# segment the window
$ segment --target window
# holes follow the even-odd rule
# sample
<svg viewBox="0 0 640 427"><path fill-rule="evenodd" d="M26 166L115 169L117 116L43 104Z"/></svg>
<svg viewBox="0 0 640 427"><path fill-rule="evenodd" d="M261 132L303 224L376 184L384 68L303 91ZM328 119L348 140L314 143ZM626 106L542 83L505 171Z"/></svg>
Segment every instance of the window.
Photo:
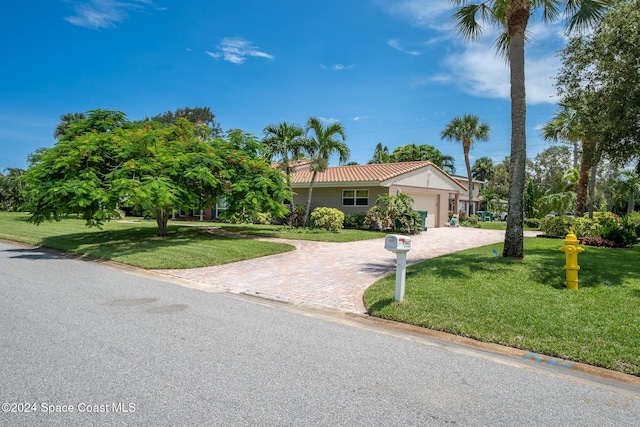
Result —
<svg viewBox="0 0 640 427"><path fill-rule="evenodd" d="M369 194L368 190L343 190L342 195L342 206L368 206Z"/></svg>

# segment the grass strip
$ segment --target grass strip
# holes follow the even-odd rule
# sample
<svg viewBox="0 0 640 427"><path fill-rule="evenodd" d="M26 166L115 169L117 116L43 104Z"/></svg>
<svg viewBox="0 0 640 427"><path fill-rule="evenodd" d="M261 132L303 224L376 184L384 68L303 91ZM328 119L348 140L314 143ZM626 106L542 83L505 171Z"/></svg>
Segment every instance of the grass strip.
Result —
<svg viewBox="0 0 640 427"><path fill-rule="evenodd" d="M26 222L27 214L0 212L0 238L56 249L75 254L116 261L139 267L151 269L162 269L191 268L222 264L290 251L294 249L293 245L261 241L254 239L241 239L216 235L194 226L170 224L168 228L168 237L157 237L157 228L155 221L139 220L123 222L113 221L106 223L102 230L86 227L83 220L68 217L58 222L44 223L38 226Z"/></svg>
<svg viewBox="0 0 640 427"><path fill-rule="evenodd" d="M401 302L394 301L395 275L391 275L375 283L364 294L365 303L372 315L539 353L607 368L640 376L640 249L615 249L588 247L579 257L580 290L565 289L564 254L558 250L564 242L554 239L525 239L525 259L521 261L505 259L492 253L502 253L502 243L439 257L408 267L405 299Z"/></svg>

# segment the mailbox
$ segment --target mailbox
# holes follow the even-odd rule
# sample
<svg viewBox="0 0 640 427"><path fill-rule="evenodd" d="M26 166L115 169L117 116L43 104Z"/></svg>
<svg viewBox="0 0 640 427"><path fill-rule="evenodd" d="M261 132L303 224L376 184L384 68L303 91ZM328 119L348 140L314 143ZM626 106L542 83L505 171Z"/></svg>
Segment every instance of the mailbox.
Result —
<svg viewBox="0 0 640 427"><path fill-rule="evenodd" d="M386 236L385 241L385 249L394 252L408 252L411 248L411 240L408 236L396 235L391 234Z"/></svg>

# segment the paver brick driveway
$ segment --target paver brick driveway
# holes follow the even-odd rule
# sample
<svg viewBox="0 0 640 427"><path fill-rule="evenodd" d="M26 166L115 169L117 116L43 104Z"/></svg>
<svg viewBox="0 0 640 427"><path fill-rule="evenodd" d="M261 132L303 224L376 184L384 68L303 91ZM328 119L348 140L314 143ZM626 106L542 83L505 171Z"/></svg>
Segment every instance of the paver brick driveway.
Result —
<svg viewBox="0 0 640 427"><path fill-rule="evenodd" d="M362 297L364 290L378 279L395 270L396 256L384 248L384 238L346 243L334 243L292 240L285 241L296 246L295 251L223 265L191 269L154 271L195 283L201 288L234 293L243 293L300 304L307 304L349 312L365 312ZM408 264L466 249L504 241L504 231L461 228L434 228L412 237L412 248L407 257ZM277 239L264 239L275 241L284 241ZM536 235L530 232L526 235Z"/></svg>

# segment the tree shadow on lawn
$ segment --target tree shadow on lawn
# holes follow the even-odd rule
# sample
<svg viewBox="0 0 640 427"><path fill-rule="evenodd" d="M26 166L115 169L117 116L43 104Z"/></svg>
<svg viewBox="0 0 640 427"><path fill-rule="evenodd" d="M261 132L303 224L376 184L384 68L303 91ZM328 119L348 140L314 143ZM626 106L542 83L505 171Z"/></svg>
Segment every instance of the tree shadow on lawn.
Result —
<svg viewBox="0 0 640 427"><path fill-rule="evenodd" d="M47 237L42 240L42 246L98 258L111 259L126 255L147 253L166 248L174 248L178 250L183 246L196 240L221 241L229 242L236 238L207 233L194 227L169 225L168 230L168 235L164 237L157 237L157 228L149 227L134 227L118 230L108 230L92 231Z"/></svg>
<svg viewBox="0 0 640 427"><path fill-rule="evenodd" d="M437 279L461 281L470 280L476 272L494 272L504 280L504 276L511 275L514 281L526 280L561 290L565 289L565 255L556 248L530 248L525 251L525 261L504 258L500 255L461 252L431 259L410 266L407 271L407 279L427 275ZM636 267L640 258L640 248L628 249L616 249L587 247L579 257L579 273L580 287L588 288L601 286L612 287L623 286L631 281L640 283L640 268ZM487 252L491 251L493 246L488 246ZM640 293L637 289L636 294Z"/></svg>
<svg viewBox="0 0 640 427"><path fill-rule="evenodd" d="M578 255L578 264L580 268L578 272L580 288L617 287L628 285L631 281L640 284L640 270L637 266L640 258L640 248L603 248L584 246L585 251ZM531 249L526 252L526 256L535 256L540 262L534 265L533 270L540 282L552 284L554 288L565 289L565 254L560 251L553 251L538 249Z"/></svg>

